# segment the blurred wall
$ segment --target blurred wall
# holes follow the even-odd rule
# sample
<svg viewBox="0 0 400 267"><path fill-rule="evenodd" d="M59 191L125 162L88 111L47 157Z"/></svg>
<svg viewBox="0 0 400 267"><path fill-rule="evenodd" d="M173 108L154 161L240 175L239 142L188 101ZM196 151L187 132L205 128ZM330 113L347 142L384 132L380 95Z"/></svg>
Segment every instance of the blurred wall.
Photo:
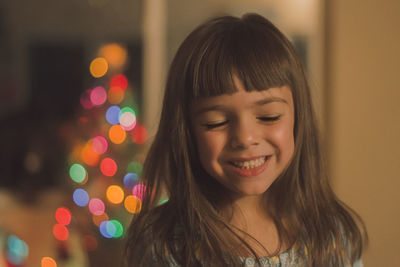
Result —
<svg viewBox="0 0 400 267"><path fill-rule="evenodd" d="M6 116L10 112L25 107L31 94L30 89L29 59L28 48L32 43L68 44L82 44L87 52L84 59L88 62L93 57L92 52L96 50L101 43L112 41L119 41L124 42L141 38L142 12L142 0L73 0L63 1L41 0L24 0L16 1L0 0L0 71L9 73L16 81L12 99L0 101L0 117ZM0 96L5 98L5 94L0 89ZM89 72L85 73L89 77Z"/></svg>
<svg viewBox="0 0 400 267"><path fill-rule="evenodd" d="M330 110L329 119L330 164L334 187L339 196L353 207L364 219L368 228L370 237L370 246L363 258L365 266L399 266L398 256L400 235L400 195L398 191L400 184L400 145L398 141L400 136L400 109L398 104L400 97L399 76L400 48L400 2L396 0L375 1L371 0L331 0L327 9L328 25L329 68L327 90Z"/></svg>

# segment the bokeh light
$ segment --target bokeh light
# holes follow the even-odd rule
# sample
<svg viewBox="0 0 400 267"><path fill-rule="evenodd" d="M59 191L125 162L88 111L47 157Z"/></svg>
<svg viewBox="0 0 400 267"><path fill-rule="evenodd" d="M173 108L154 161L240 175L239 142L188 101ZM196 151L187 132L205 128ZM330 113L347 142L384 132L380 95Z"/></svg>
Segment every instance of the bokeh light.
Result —
<svg viewBox="0 0 400 267"><path fill-rule="evenodd" d="M158 205L161 205L169 201L169 198L167 197L160 199L158 203Z"/></svg>
<svg viewBox="0 0 400 267"><path fill-rule="evenodd" d="M122 224L117 220L113 219L114 220L110 220L109 223L113 224L115 228L115 232L113 236L114 238L118 238L122 236L124 231L123 228Z"/></svg>
<svg viewBox="0 0 400 267"><path fill-rule="evenodd" d="M91 145L94 152L100 155L105 153L107 151L108 147L108 143L106 139L102 136L95 136L91 141Z"/></svg>
<svg viewBox="0 0 400 267"><path fill-rule="evenodd" d="M86 178L87 174L86 170L81 164L75 163L73 164L72 164L69 170L69 173L72 180L78 183L82 183Z"/></svg>
<svg viewBox="0 0 400 267"><path fill-rule="evenodd" d="M87 206L89 201L89 197L88 192L83 189L79 188L75 190L73 194L73 200L76 204L77 205L81 207Z"/></svg>
<svg viewBox="0 0 400 267"><path fill-rule="evenodd" d="M59 224L55 224L53 228L53 234L55 238L61 241L65 241L67 240L69 236L69 232L65 225Z"/></svg>
<svg viewBox="0 0 400 267"><path fill-rule="evenodd" d="M99 86L91 90L90 95L90 101L91 101L93 105L101 105L106 102L107 97L107 93L105 89L103 87Z"/></svg>
<svg viewBox="0 0 400 267"><path fill-rule="evenodd" d="M141 175L143 167L141 163L134 161L133 161L129 163L127 167L127 172L134 173L135 173L139 176Z"/></svg>
<svg viewBox="0 0 400 267"><path fill-rule="evenodd" d="M100 165L100 169L102 173L106 176L110 176L108 177L114 176L117 171L118 168L116 163L113 159L109 158L105 158L101 161Z"/></svg>
<svg viewBox="0 0 400 267"><path fill-rule="evenodd" d="M122 126L118 124L116 125L112 125L109 130L109 137L112 143L113 142L115 144L120 144L124 142L126 138L126 134L125 130L121 127Z"/></svg>
<svg viewBox="0 0 400 267"><path fill-rule="evenodd" d="M118 106L114 105L108 108L106 112L106 119L109 124L114 125L118 124L119 122L119 115L121 110Z"/></svg>
<svg viewBox="0 0 400 267"><path fill-rule="evenodd" d="M137 144L143 144L147 139L147 131L145 127L139 124L136 124L136 125L132 131L130 132L130 136L132 141Z"/></svg>
<svg viewBox="0 0 400 267"><path fill-rule="evenodd" d="M108 63L110 68L114 68L113 69L122 67L125 63L127 59L127 52L126 48L119 44L115 43L111 43L101 47L99 50L99 55L107 60Z"/></svg>
<svg viewBox="0 0 400 267"><path fill-rule="evenodd" d="M9 262L15 265L22 265L29 253L29 249L27 244L22 240L16 236L14 235L10 235L7 240L8 249L7 258Z"/></svg>
<svg viewBox="0 0 400 267"><path fill-rule="evenodd" d="M98 154L94 151L92 146L90 142L88 142L83 148L81 152L81 158L87 165L91 166L95 166L98 164L99 160L99 154Z"/></svg>
<svg viewBox="0 0 400 267"><path fill-rule="evenodd" d="M55 213L55 217L57 222L62 225L69 225L71 221L71 214L70 210L64 207L61 207L57 209Z"/></svg>
<svg viewBox="0 0 400 267"><path fill-rule="evenodd" d="M49 257L43 257L41 261L41 267L57 267L56 261L53 258Z"/></svg>
<svg viewBox="0 0 400 267"><path fill-rule="evenodd" d="M124 177L123 182L126 188L131 191L132 190L134 186L138 184L138 175L135 173L127 173Z"/></svg>
<svg viewBox="0 0 400 267"><path fill-rule="evenodd" d="M129 131L133 129L136 125L136 117L134 113L128 112L122 113L119 119L121 127L126 131Z"/></svg>
<svg viewBox="0 0 400 267"><path fill-rule="evenodd" d="M141 208L141 201L136 197L132 195L130 195L126 197L124 202L124 206L127 211L133 214L139 212Z"/></svg>
<svg viewBox="0 0 400 267"><path fill-rule="evenodd" d="M91 109L94 106L91 100L91 89L87 89L89 90L86 90L82 93L80 98L80 102L83 108L87 109Z"/></svg>
<svg viewBox="0 0 400 267"><path fill-rule="evenodd" d="M108 221L102 221L99 228L100 229L100 233L105 237L108 238L112 238L115 234L116 230L115 225L111 223Z"/></svg>
<svg viewBox="0 0 400 267"><path fill-rule="evenodd" d="M117 204L121 203L124 199L124 192L120 186L116 185L112 185L108 187L106 191L106 196L109 202L114 203L112 204Z"/></svg>
<svg viewBox="0 0 400 267"><path fill-rule="evenodd" d="M89 211L94 215L99 215L103 214L105 210L105 206L102 200L98 198L92 198L89 202L88 208L89 206Z"/></svg>
<svg viewBox="0 0 400 267"><path fill-rule="evenodd" d="M92 60L92 62L90 64L90 72L94 78L99 78L103 76L107 73L108 69L108 64L105 58L99 57Z"/></svg>
<svg viewBox="0 0 400 267"><path fill-rule="evenodd" d="M94 215L92 216L92 220L95 225L99 227L101 223L102 222L108 220L109 218L108 214L104 212L103 214L99 215Z"/></svg>
<svg viewBox="0 0 400 267"><path fill-rule="evenodd" d="M125 107L121 108L121 109L119 113L119 122L120 120L121 115L127 112L134 114L136 118L136 112L130 107Z"/></svg>
<svg viewBox="0 0 400 267"><path fill-rule="evenodd" d="M118 87L111 87L108 92L108 101L112 104L118 104L122 102L123 101L125 96L125 92Z"/></svg>
<svg viewBox="0 0 400 267"><path fill-rule="evenodd" d="M128 81L125 75L121 74L117 74L112 77L110 83L110 88L117 88L123 91L126 90L126 89L128 85Z"/></svg>
<svg viewBox="0 0 400 267"><path fill-rule="evenodd" d="M142 184L137 184L139 185L135 185L132 190L132 195L139 199L141 201L142 201L145 193L146 187L146 186Z"/></svg>

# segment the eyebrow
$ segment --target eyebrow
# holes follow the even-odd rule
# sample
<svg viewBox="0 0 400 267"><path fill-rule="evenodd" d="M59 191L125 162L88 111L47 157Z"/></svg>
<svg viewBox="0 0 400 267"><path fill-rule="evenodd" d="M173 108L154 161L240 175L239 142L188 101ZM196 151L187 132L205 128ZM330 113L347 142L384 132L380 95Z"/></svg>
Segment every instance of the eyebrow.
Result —
<svg viewBox="0 0 400 267"><path fill-rule="evenodd" d="M288 103L285 99L277 97L271 97L263 99L254 102L254 105L258 106L262 106L270 103L277 102L281 103L288 104ZM214 105L206 107L205 107L198 110L196 112L197 115L210 111L212 111L225 110L225 106L221 105Z"/></svg>

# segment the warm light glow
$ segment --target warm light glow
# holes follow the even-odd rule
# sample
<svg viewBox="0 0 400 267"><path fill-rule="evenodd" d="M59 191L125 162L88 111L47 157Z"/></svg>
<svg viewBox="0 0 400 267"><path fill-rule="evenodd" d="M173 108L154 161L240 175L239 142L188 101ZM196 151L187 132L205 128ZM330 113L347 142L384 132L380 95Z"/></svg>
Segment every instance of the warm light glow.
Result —
<svg viewBox="0 0 400 267"><path fill-rule="evenodd" d="M141 208L141 201L136 197L132 195L130 195L126 197L124 203L125 209L129 212L133 214L139 212Z"/></svg>
<svg viewBox="0 0 400 267"><path fill-rule="evenodd" d="M108 92L108 101L112 104L118 104L122 102L125 96L125 92L118 87L111 87Z"/></svg>
<svg viewBox="0 0 400 267"><path fill-rule="evenodd" d="M122 67L125 63L127 59L127 53L126 48L116 43L112 43L110 44L104 45L104 46L100 48L99 53L100 56L105 58L109 64L110 68L114 68L113 69Z"/></svg>
<svg viewBox="0 0 400 267"><path fill-rule="evenodd" d="M105 75L108 70L108 64L105 58L99 57L93 60L90 65L90 72L94 78L99 78Z"/></svg>
<svg viewBox="0 0 400 267"><path fill-rule="evenodd" d="M71 221L71 213L68 208L62 207L61 207L56 210L55 217L57 222L62 225L69 225Z"/></svg>
<svg viewBox="0 0 400 267"><path fill-rule="evenodd" d="M41 261L41 267L57 267L56 261L53 258L49 257L43 257Z"/></svg>
<svg viewBox="0 0 400 267"><path fill-rule="evenodd" d="M69 233L69 232L65 225L59 224L55 224L53 228L53 234L55 238L61 241L66 241L68 239Z"/></svg>
<svg viewBox="0 0 400 267"><path fill-rule="evenodd" d="M110 88L117 88L123 91L126 90L126 89L128 85L128 81L125 75L121 74L119 74L112 77L110 83Z"/></svg>
<svg viewBox="0 0 400 267"><path fill-rule="evenodd" d="M126 137L126 133L124 129L120 126L122 125L117 124L110 127L109 132L109 137L112 143L113 142L115 144L120 144L125 141Z"/></svg>
<svg viewBox="0 0 400 267"><path fill-rule="evenodd" d="M109 219L107 213L104 212L103 214L99 215L93 215L92 220L95 225L99 227L102 221L107 221Z"/></svg>
<svg viewBox="0 0 400 267"><path fill-rule="evenodd" d="M95 225L99 227L101 223L101 222L105 221L109 219L109 215L108 217L107 213L104 213L100 215L93 215L92 220Z"/></svg>
<svg viewBox="0 0 400 267"><path fill-rule="evenodd" d="M93 149L89 141L84 147L81 152L81 157L84 162L88 165L91 166L95 166L98 164L99 160L99 154L96 153Z"/></svg>
<svg viewBox="0 0 400 267"><path fill-rule="evenodd" d="M100 136L95 136L91 141L91 145L94 152L100 155L105 153L106 152L108 148L108 144L106 139L104 137Z"/></svg>
<svg viewBox="0 0 400 267"><path fill-rule="evenodd" d="M106 102L107 97L107 93L105 89L103 87L99 86L91 90L90 95L90 100L93 104L94 105L101 105Z"/></svg>
<svg viewBox="0 0 400 267"><path fill-rule="evenodd" d="M108 177L114 176L117 171L117 165L115 161L113 159L109 158L105 158L101 161L100 165L100 169L102 173L106 176L110 176Z"/></svg>
<svg viewBox="0 0 400 267"><path fill-rule="evenodd" d="M122 202L124 198L124 192L120 186L116 185L112 185L108 187L106 191L106 194L108 201L114 204L118 204Z"/></svg>
<svg viewBox="0 0 400 267"><path fill-rule="evenodd" d="M130 132L130 136L132 141L137 144L143 144L147 139L147 131L145 127L139 124L136 124L135 128Z"/></svg>

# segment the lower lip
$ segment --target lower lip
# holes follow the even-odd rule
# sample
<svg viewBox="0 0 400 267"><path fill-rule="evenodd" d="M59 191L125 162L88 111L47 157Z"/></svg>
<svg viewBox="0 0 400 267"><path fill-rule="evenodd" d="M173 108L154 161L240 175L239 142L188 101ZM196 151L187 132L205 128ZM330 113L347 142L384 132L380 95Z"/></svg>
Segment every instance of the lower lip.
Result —
<svg viewBox="0 0 400 267"><path fill-rule="evenodd" d="M228 163L229 168L235 172L237 174L244 177L253 177L258 175L264 171L268 164L270 157L268 156L263 164L259 166L249 169L240 168L235 166L230 163Z"/></svg>

